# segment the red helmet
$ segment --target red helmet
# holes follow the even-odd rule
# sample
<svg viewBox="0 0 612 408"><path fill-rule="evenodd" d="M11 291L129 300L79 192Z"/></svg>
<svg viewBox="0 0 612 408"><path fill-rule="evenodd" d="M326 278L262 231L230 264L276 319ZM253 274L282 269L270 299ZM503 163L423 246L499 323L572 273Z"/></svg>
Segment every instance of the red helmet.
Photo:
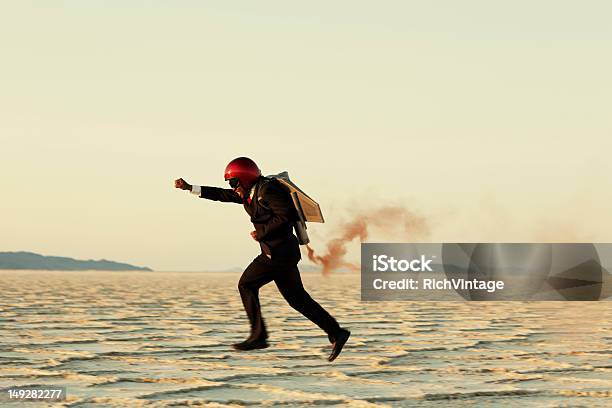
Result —
<svg viewBox="0 0 612 408"><path fill-rule="evenodd" d="M226 167L224 175L225 180L237 179L243 188L248 189L252 186L261 175L261 172L256 163L248 157L240 157L231 161Z"/></svg>

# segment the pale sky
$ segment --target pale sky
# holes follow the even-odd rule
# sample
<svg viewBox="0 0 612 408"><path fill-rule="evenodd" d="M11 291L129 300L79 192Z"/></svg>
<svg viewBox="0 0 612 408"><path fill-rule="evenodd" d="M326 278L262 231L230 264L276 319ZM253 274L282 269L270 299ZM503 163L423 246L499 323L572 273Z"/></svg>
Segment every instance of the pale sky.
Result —
<svg viewBox="0 0 612 408"><path fill-rule="evenodd" d="M0 2L0 136L1 148L0 251L22 250L87 259L105 258L165 270L214 270L246 265L259 251L249 236L250 224L242 206L201 200L173 188L173 179L183 177L193 184L224 186L223 170L229 159L246 154L256 160L266 175L287 169L298 184L320 202L328 223L310 227L314 247L322 248L340 223L358 209L398 203L432 216L431 241L612 241L611 199L612 95L612 3L608 1L216 1L13 1ZM375 240L409 241L411 237L379 236Z"/></svg>

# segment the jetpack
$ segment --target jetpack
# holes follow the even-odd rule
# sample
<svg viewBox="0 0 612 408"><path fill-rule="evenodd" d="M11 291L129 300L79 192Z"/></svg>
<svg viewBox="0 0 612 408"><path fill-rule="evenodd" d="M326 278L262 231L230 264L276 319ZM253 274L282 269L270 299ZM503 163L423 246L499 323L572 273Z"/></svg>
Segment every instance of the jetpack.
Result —
<svg viewBox="0 0 612 408"><path fill-rule="evenodd" d="M298 215L298 219L294 225L294 228L300 245L305 245L309 243L309 238L306 229L307 229L306 222L313 222L324 223L324 219L319 204L316 202L290 180L287 170L278 174L266 176L269 178L276 179L287 189L291 196L295 208Z"/></svg>

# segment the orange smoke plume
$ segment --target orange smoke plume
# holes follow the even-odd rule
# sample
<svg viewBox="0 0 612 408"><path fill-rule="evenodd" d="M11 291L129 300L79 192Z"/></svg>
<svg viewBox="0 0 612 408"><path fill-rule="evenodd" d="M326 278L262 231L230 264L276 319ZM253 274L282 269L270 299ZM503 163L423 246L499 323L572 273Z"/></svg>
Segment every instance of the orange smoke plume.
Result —
<svg viewBox="0 0 612 408"><path fill-rule="evenodd" d="M357 213L352 220L342 225L338 237L331 239L326 246L326 252L320 256L310 245L306 246L308 258L314 263L322 266L322 273L326 275L339 268L359 269L359 265L346 261L347 244L356 239L362 242L366 241L372 228L384 233L399 232L409 240L422 238L428 234L429 229L425 218L417 215L403 207L384 207L368 211Z"/></svg>

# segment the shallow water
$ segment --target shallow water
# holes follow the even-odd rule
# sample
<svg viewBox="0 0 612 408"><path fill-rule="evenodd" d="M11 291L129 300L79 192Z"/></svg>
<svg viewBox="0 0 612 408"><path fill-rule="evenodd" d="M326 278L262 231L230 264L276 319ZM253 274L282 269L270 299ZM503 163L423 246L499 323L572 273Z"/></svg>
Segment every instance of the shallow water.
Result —
<svg viewBox="0 0 612 408"><path fill-rule="evenodd" d="M250 352L233 352L230 345L245 338L249 329L236 286L239 273L75 272L0 271L0 388L19 385L48 384L67 387L68 400L49 406L181 406L266 405L442 406L514 406L519 407L612 406L612 302L360 302L359 274L338 274L326 279L315 273L303 273L304 284L311 294L353 333L341 356L331 365L325 359L330 349L326 335L285 303L273 283L261 289L261 303L271 339L271 348ZM36 405L21 402L10 405Z"/></svg>

